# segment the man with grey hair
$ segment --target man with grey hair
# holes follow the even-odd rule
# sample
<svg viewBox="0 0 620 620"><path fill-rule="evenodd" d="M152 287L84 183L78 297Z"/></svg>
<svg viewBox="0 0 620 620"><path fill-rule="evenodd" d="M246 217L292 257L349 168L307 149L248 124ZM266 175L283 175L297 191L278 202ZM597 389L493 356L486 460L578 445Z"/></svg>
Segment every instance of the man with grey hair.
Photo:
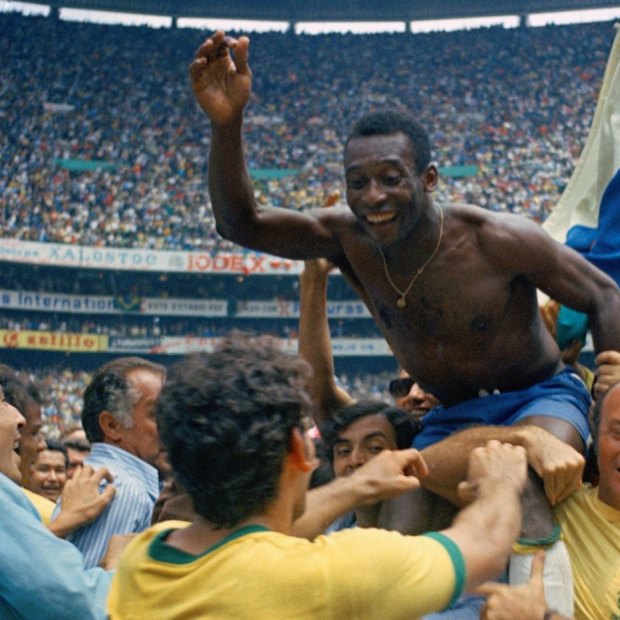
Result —
<svg viewBox="0 0 620 620"><path fill-rule="evenodd" d="M97 566L104 554L111 535L140 532L150 525L152 509L159 492L158 471L156 467L162 451L153 410L165 378L165 367L138 357L122 357L105 364L96 371L84 394L82 425L93 448L85 462L96 468L105 467L112 473L117 491L114 500L96 520L72 533L68 538L83 553L85 567Z"/></svg>

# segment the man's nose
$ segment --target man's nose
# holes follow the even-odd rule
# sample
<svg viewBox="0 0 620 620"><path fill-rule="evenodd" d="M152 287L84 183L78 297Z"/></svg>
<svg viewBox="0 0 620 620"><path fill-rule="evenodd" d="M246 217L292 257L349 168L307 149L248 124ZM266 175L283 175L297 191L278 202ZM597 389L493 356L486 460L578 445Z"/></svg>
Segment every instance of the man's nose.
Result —
<svg viewBox="0 0 620 620"><path fill-rule="evenodd" d="M349 466L355 469L360 467L365 464L367 460L366 451L360 448L354 448L351 452Z"/></svg>
<svg viewBox="0 0 620 620"><path fill-rule="evenodd" d="M367 184L364 198L367 205L372 206L376 206L382 204L386 199L386 194L385 189L381 183L375 179L371 179L369 183Z"/></svg>
<svg viewBox="0 0 620 620"><path fill-rule="evenodd" d="M424 391L418 383L414 383L411 388L409 392L409 397L417 401L421 401L425 400L426 396Z"/></svg>
<svg viewBox="0 0 620 620"><path fill-rule="evenodd" d="M37 449L40 451L44 450L48 447L47 446L45 438L43 434L39 432L36 436Z"/></svg>

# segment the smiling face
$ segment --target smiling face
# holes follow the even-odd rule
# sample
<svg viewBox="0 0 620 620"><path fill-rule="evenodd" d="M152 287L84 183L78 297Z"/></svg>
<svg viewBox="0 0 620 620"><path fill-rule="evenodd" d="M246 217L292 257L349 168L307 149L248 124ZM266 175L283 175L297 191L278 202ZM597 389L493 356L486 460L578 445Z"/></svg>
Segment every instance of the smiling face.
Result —
<svg viewBox="0 0 620 620"><path fill-rule="evenodd" d="M37 459L32 467L30 479L30 490L55 502L61 494L67 479L67 471L66 460L64 454L57 450L45 449L38 453Z"/></svg>
<svg viewBox="0 0 620 620"><path fill-rule="evenodd" d="M21 472L20 468L21 460L17 452L19 446L20 434L26 423L25 419L17 409L4 401L4 395L0 388L0 472L5 475L19 485L21 482Z"/></svg>
<svg viewBox="0 0 620 620"><path fill-rule="evenodd" d="M36 461L38 453L46 447L45 439L42 433L43 420L40 405L30 398L24 404L25 409L22 412L26 420L26 424L21 433L19 452L21 458L22 482L25 487L29 485L32 464Z"/></svg>
<svg viewBox="0 0 620 620"><path fill-rule="evenodd" d="M410 413L416 418L421 418L433 408L440 404L439 400L429 392L425 391L419 384L411 379L406 371L401 370L399 374L399 381L392 382L390 385L390 391L393 397L396 406ZM392 384L395 384L396 389L392 390Z"/></svg>
<svg viewBox="0 0 620 620"><path fill-rule="evenodd" d="M620 385L616 385L608 393L602 405L598 434L597 457L599 472L599 498L605 503L620 511Z"/></svg>
<svg viewBox="0 0 620 620"><path fill-rule="evenodd" d="M394 134L365 136L352 138L347 145L345 155L346 197L350 208L366 232L384 246L390 245L407 237L414 229L431 204L429 193L435 189L437 178L436 168L430 164L423 173L418 173L410 139L403 132Z"/></svg>

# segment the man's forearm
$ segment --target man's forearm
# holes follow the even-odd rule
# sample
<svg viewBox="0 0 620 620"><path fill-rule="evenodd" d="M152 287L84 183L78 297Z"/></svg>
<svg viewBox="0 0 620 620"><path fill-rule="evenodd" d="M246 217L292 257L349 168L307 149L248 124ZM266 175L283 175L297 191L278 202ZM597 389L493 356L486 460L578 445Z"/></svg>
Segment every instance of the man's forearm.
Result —
<svg viewBox="0 0 620 620"><path fill-rule="evenodd" d="M244 241L252 227L252 217L256 210L252 181L245 162L241 132L242 128L241 116L235 123L224 126L212 124L211 143L209 158L209 191L218 232L224 237L245 245Z"/></svg>
<svg viewBox="0 0 620 620"><path fill-rule="evenodd" d="M468 590L483 582L496 577L504 570L512 548L512 544L517 537L521 527L522 514L520 498L521 490L513 481L506 479L505 481L485 482L479 487L476 499L468 506L459 512L451 527L443 532L457 543L465 559L468 569Z"/></svg>
<svg viewBox="0 0 620 620"><path fill-rule="evenodd" d="M359 504L368 499L368 491L361 482L363 482L354 476L337 478L329 483L309 491L306 495L306 508L304 514L293 523L291 535L306 538L311 540L325 531L330 524L340 517L355 509Z"/></svg>
<svg viewBox="0 0 620 620"><path fill-rule="evenodd" d="M529 464L537 471L544 469L542 459L547 457L546 452L549 445L557 446L559 441L542 428L530 425L516 425L507 427L492 426L471 428L455 434L421 451L429 467L429 475L421 481L424 487L457 505L465 504L457 493L458 484L466 477L469 456L472 450L485 444L492 439L525 448ZM577 453L560 444L569 456L574 453L576 461L575 468L581 460Z"/></svg>
<svg viewBox="0 0 620 620"><path fill-rule="evenodd" d="M337 409L352 403L353 399L335 384L334 374L333 355L327 312L327 288L328 272L317 269L315 273L309 273L307 265L300 277L299 354L311 365L313 372L309 388L316 405L315 421L320 427Z"/></svg>

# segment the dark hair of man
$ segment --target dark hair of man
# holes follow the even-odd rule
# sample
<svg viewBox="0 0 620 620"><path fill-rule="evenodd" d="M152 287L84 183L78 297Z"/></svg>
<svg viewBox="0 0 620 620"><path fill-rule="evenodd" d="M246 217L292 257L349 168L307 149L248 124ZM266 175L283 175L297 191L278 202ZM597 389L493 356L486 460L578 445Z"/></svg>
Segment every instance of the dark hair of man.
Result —
<svg viewBox="0 0 620 620"><path fill-rule="evenodd" d="M321 429L321 434L325 443L326 453L333 464L333 448L340 438L340 434L356 421L370 415L383 415L393 427L398 449L410 448L413 439L419 430L419 422L415 421L406 411L377 400L361 400L338 410L330 420L325 423Z"/></svg>
<svg viewBox="0 0 620 620"><path fill-rule="evenodd" d="M312 473L309 485L309 489L314 489L330 482L335 478L330 457L325 447L325 443L322 438L318 437L313 439L315 447L316 456L319 460L319 465Z"/></svg>
<svg viewBox="0 0 620 620"><path fill-rule="evenodd" d="M87 439L66 439L62 441L62 445L67 449L71 449L81 453L89 453L92 448L90 444Z"/></svg>
<svg viewBox="0 0 620 620"><path fill-rule="evenodd" d="M46 439L46 450L51 451L56 451L61 453L64 455L65 465L68 469L69 464L69 460L67 450L63 444L55 440L50 439Z"/></svg>
<svg viewBox="0 0 620 620"><path fill-rule="evenodd" d="M260 514L277 496L279 479L290 445L293 428L304 429L304 421L311 412L311 402L305 387L310 369L302 359L285 354L271 337L233 334L221 342L213 353L193 354L171 367L156 407L159 433L178 481L191 496L195 511L217 528L229 528L256 514Z"/></svg>
<svg viewBox="0 0 620 620"><path fill-rule="evenodd" d="M139 357L121 357L105 364L96 370L84 393L84 400L81 418L83 428L90 443L103 441L104 437L99 422L99 416L104 411L110 412L121 423L127 428L131 428L133 417L133 408L141 396L140 391L134 388L128 380L128 375L135 370L144 369L160 374L165 377L165 368L160 365Z"/></svg>
<svg viewBox="0 0 620 620"><path fill-rule="evenodd" d="M409 138L413 155L415 160L417 173L421 174L425 171L431 160L431 146L429 137L426 131L414 118L407 114L396 110L386 110L364 114L353 126L345 144L345 152L350 141L355 138L402 133Z"/></svg>

